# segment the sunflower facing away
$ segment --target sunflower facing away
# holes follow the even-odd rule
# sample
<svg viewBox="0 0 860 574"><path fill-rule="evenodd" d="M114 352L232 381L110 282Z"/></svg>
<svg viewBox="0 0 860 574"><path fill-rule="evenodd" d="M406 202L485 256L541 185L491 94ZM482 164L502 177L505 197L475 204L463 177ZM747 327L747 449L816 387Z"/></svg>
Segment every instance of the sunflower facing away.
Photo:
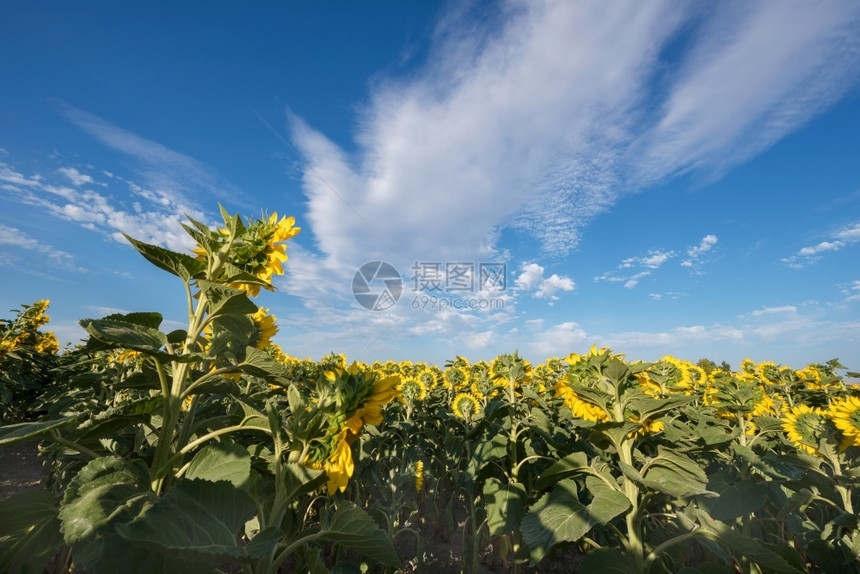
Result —
<svg viewBox="0 0 860 574"><path fill-rule="evenodd" d="M458 393L452 402L452 409L455 415L467 421L473 420L479 411L479 404L476 398L472 395L468 393Z"/></svg>
<svg viewBox="0 0 860 574"><path fill-rule="evenodd" d="M798 405L791 409L789 413L782 418L784 429L788 438L794 445L807 453L820 456L817 446L826 432L826 426L827 420L823 411L819 408L815 408L804 405Z"/></svg>
<svg viewBox="0 0 860 574"><path fill-rule="evenodd" d="M843 449L853 446L860 446L860 397L856 396L848 397L836 402L831 406L830 415L836 426L843 433L843 438L840 448Z"/></svg>

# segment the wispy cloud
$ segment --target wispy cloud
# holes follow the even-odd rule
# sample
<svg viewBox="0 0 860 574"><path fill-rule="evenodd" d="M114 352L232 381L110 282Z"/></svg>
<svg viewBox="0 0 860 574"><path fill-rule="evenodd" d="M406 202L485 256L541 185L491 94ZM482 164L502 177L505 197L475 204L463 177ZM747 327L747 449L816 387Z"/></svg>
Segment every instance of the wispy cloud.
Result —
<svg viewBox="0 0 860 574"><path fill-rule="evenodd" d="M826 240L820 242L814 245L801 248L795 255L781 259L781 262L792 268L802 268L812 264L820 260L825 253L837 251L856 243L860 242L860 222L855 222L836 231Z"/></svg>
<svg viewBox="0 0 860 574"><path fill-rule="evenodd" d="M697 268L704 254L712 250L716 245L718 241L717 235L708 234L701 240L699 244L688 248L686 252L687 254L687 259L683 260L680 265L684 267L693 268Z"/></svg>
<svg viewBox="0 0 860 574"><path fill-rule="evenodd" d="M214 169L187 155L122 128L96 115L63 102L56 102L56 106L66 119L110 148L133 158L136 162L139 178L143 180L145 186L161 196L169 196L180 202L188 202L194 197L203 194L220 198L230 197L233 201L244 196L241 192L223 181Z"/></svg>
<svg viewBox="0 0 860 574"><path fill-rule="evenodd" d="M625 259L617 266L617 270L607 272L599 276L594 278L595 282L601 281L618 282L623 283L624 287L631 290L637 286L640 280L650 275L677 254L673 251L651 250L646 255L637 257L632 257Z"/></svg>
<svg viewBox="0 0 860 574"><path fill-rule="evenodd" d="M844 295L846 295L846 301L860 301L860 280L854 280L849 285L843 286L841 290Z"/></svg>
<svg viewBox="0 0 860 574"><path fill-rule="evenodd" d="M112 186L96 191L90 188L90 184L98 183L90 175L83 179L78 171L59 170L55 173L25 175L6 163L0 162L0 182L7 182L2 191L8 199L40 208L41 212L76 224L86 229L100 232L120 242L125 242L122 232L142 240L179 249L194 247L194 243L181 227L180 222L188 214L203 220L204 214L192 204L186 203L165 193L155 191L114 175ZM58 173L67 179L75 178L78 182L75 187L68 187L56 180Z"/></svg>
<svg viewBox="0 0 860 574"><path fill-rule="evenodd" d="M760 317L765 315L784 314L792 314L797 312L797 307L793 305L783 305L785 306L767 307L753 311L748 314L749 317Z"/></svg>
<svg viewBox="0 0 860 574"><path fill-rule="evenodd" d="M667 353L691 361L704 357L716 360L728 360L737 368L742 358L752 355L756 360L771 360L799 368L809 363L832 357L836 354L851 352L859 341L860 322L835 315L823 314L822 308L810 305L804 313L794 305L759 309L738 316L735 321L704 324L689 324L663 329L628 330L612 332L591 332L582 325L574 322L564 322L542 328L525 350L529 356L540 360L551 355L562 356L572 352L581 352L593 344L624 352L632 359L656 360Z"/></svg>
<svg viewBox="0 0 860 574"><path fill-rule="evenodd" d="M683 173L719 174L761 152L839 99L856 81L859 57L855 31L860 20L860 5L840 3L825 11L800 3L763 2L751 5L679 6L676 2L614 3L512 1L504 4L488 26L461 15L442 19L427 66L407 77L378 80L358 122L357 151L352 155L291 113L291 136L304 161L303 188L308 198L308 220L317 251L301 262L315 271L302 270L287 281L292 294L314 289L324 274L343 286L363 261L384 259L406 269L415 260L483 261L507 255L498 246L504 228L535 236L545 253L561 256L578 246L582 228L625 195ZM679 252L661 250L627 262L625 267L600 278L632 288ZM718 240L710 234L686 251L681 265L695 269ZM568 285L559 277L537 292L550 299Z"/></svg>
<svg viewBox="0 0 860 574"><path fill-rule="evenodd" d="M79 187L86 184L92 184L96 182L90 175L81 173L75 167L62 167L57 171L69 179L73 185Z"/></svg>
<svg viewBox="0 0 860 574"><path fill-rule="evenodd" d="M6 265L14 264L18 267L29 267L33 269L42 269L46 267L43 262L48 261L51 266L57 266L66 270L82 272L86 270L76 266L73 255L31 237L20 229L0 224L0 246L3 246L8 258L5 262ZM11 257L11 249L23 250L30 254L26 257Z"/></svg>

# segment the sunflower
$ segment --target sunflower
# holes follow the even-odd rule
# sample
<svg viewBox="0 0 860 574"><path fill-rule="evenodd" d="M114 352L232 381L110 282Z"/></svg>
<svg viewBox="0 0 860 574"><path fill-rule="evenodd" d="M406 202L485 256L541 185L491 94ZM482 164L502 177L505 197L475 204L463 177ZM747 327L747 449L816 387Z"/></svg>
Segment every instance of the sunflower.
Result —
<svg viewBox="0 0 860 574"><path fill-rule="evenodd" d="M757 371L761 379L769 384L774 384L778 382L780 377L780 369L773 361L765 361L757 364Z"/></svg>
<svg viewBox="0 0 860 574"><path fill-rule="evenodd" d="M49 331L49 332L37 334L37 340L34 346L34 350L42 353L55 354L59 349L59 343L54 333Z"/></svg>
<svg viewBox="0 0 860 574"><path fill-rule="evenodd" d="M608 421L608 416L604 410L598 406L582 400L576 393L561 380L556 386L556 396L560 397L564 400L564 405L570 409L573 417L594 422Z"/></svg>
<svg viewBox="0 0 860 574"><path fill-rule="evenodd" d="M789 413L782 418L784 429L788 438L794 445L807 453L821 456L817 448L820 439L826 431L825 427L826 421L824 412L819 408L815 408L804 405L797 405Z"/></svg>
<svg viewBox="0 0 860 574"><path fill-rule="evenodd" d="M744 358L741 363L741 373L749 375L756 375L758 370L756 363L749 358Z"/></svg>
<svg viewBox="0 0 860 574"><path fill-rule="evenodd" d="M417 492L421 492L423 487L424 477L424 465L423 461L418 460L415 464L414 470L415 478L415 488Z"/></svg>
<svg viewBox="0 0 860 574"><path fill-rule="evenodd" d="M842 449L852 446L860 446L860 397L856 396L847 397L834 403L830 409L830 417L836 426L842 433L844 438L840 447Z"/></svg>
<svg viewBox="0 0 860 574"><path fill-rule="evenodd" d="M337 436L335 440L335 446L331 454L326 460L321 463L305 463L309 467L325 471L327 476L327 490L330 495L339 490L343 492L355 470L351 447L351 442L355 439L350 430L345 428Z"/></svg>
<svg viewBox="0 0 860 574"><path fill-rule="evenodd" d="M470 384L470 374L467 368L459 366L450 366L444 371L443 380L446 387L455 391L461 391L467 389Z"/></svg>
<svg viewBox="0 0 860 574"><path fill-rule="evenodd" d="M416 379L429 391L433 389L437 385L438 379L437 375L434 371L429 368L422 370L416 375Z"/></svg>
<svg viewBox="0 0 860 574"><path fill-rule="evenodd" d="M396 386L399 393L399 399L406 404L413 404L417 401L425 400L427 393L427 388L426 386L419 377L408 377L401 379L400 383Z"/></svg>
<svg viewBox="0 0 860 574"><path fill-rule="evenodd" d="M821 384L821 377L819 371L814 366L810 365L799 371L796 371L796 375L799 380L803 381L807 384L808 388L817 390L822 388Z"/></svg>
<svg viewBox="0 0 860 574"><path fill-rule="evenodd" d="M278 331L278 327L275 322L275 316L269 314L269 310L259 306L257 311L251 316L258 330L258 338L254 346L258 349L262 349L268 346L271 342L271 338L275 336Z"/></svg>
<svg viewBox="0 0 860 574"><path fill-rule="evenodd" d="M688 364L690 374L693 385L697 387L703 385L707 384L708 380L708 376L706 371L701 367L697 365L693 364Z"/></svg>
<svg viewBox="0 0 860 574"><path fill-rule="evenodd" d="M747 415L747 417L760 416L773 416L778 414L778 409L772 397L765 392L761 391L761 399L756 403L752 412Z"/></svg>
<svg viewBox="0 0 860 574"><path fill-rule="evenodd" d="M693 382L692 376L690 368L690 363L683 361L671 356L663 356L660 362L663 363L668 367L665 372L668 376L667 383L673 387L687 389L691 387Z"/></svg>
<svg viewBox="0 0 860 574"><path fill-rule="evenodd" d="M396 374L383 378L379 378L374 381L372 389L368 397L365 401L346 422L344 425L357 435L359 434L364 424L373 425L377 425L383 421L382 410L384 406L396 397L398 392L397 385L399 378ZM353 364L349 369L353 369L357 365Z"/></svg>
<svg viewBox="0 0 860 574"><path fill-rule="evenodd" d="M454 414L459 417L467 421L473 420L478 413L480 408L478 400L472 395L468 393L462 392L454 397L451 405Z"/></svg>
<svg viewBox="0 0 860 574"><path fill-rule="evenodd" d="M634 435L643 436L650 433L655 434L664 430L664 425L662 421L655 421L649 418L647 418L639 424L641 424L640 429L630 432L628 436L632 438ZM630 422L640 422L639 416L635 415L630 418Z"/></svg>

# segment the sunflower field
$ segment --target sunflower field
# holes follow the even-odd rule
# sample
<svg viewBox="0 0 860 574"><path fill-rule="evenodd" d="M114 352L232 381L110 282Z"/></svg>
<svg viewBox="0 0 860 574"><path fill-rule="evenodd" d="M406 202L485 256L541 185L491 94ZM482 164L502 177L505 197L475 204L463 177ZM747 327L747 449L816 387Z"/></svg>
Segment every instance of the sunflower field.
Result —
<svg viewBox="0 0 860 574"><path fill-rule="evenodd" d="M694 364L668 356L647 364L602 347L532 365L515 353L474 364L459 356L442 366L406 362L360 363L334 353L317 360L294 358L271 341L278 329L276 318L253 301L287 260L285 242L299 232L292 218L241 219L222 210L223 227L214 229L191 219L183 226L199 247L188 255L127 238L142 257L183 283L188 326L165 333L158 311L82 319L89 340L60 354L55 336L45 331L47 300L24 306L14 319L0 321L0 445L37 442L44 469L43 486L0 501L0 572L208 573L499 572L733 573L860 572L860 529L856 488L860 479L860 393L837 360L796 369L745 359L736 372L705 361Z"/></svg>

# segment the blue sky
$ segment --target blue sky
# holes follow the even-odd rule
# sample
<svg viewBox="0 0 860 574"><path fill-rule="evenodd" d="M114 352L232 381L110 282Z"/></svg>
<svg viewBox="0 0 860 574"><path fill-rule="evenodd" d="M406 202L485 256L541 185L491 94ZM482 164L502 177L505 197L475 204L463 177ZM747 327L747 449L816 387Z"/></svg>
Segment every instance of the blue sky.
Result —
<svg viewBox="0 0 860 574"><path fill-rule="evenodd" d="M82 338L77 319L121 311L159 310L172 328L183 316L181 284L142 260L122 239L119 232L181 250L190 247L178 224L185 213L215 224L218 201L233 212L294 214L303 231L290 243L287 273L257 301L279 317L278 341L287 353L317 358L333 350L354 359L444 362L459 354L477 361L515 350L534 361L606 345L635 359L654 360L667 353L693 361L705 356L737 366L744 356L798 367L836 357L854 371L860 366L860 4L653 2L372 2L265 3L249 8L233 3L81 3L9 1L0 5L0 146L0 310L49 297L53 328L66 343ZM365 310L352 295L355 270L368 261L388 261L404 281L397 305L382 311ZM480 270L505 267L505 283L482 283ZM455 290L415 290L434 281Z"/></svg>

